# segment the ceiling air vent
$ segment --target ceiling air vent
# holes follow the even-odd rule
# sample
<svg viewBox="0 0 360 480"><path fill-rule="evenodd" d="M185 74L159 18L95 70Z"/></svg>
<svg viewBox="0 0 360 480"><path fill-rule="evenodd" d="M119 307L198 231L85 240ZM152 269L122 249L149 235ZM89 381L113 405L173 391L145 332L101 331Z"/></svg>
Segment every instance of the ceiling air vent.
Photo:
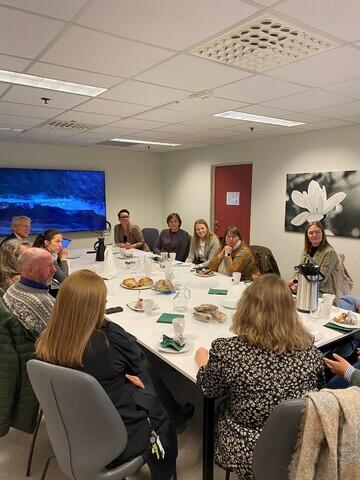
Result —
<svg viewBox="0 0 360 480"><path fill-rule="evenodd" d="M72 120L68 121L62 120L54 120L45 125L45 128L60 131L65 131L77 133L86 131L91 130L98 127L96 126L98 125L83 123L79 123Z"/></svg>
<svg viewBox="0 0 360 480"><path fill-rule="evenodd" d="M201 45L190 51L191 54L232 66L255 72L262 72L327 50L337 45L328 39L317 34L270 15L263 15L252 20L242 24L215 39Z"/></svg>

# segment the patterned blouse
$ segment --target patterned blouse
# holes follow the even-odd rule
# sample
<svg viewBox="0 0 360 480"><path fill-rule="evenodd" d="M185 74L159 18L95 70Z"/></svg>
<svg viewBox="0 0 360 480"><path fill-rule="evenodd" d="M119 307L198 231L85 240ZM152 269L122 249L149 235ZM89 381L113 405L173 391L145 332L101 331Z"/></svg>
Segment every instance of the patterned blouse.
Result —
<svg viewBox="0 0 360 480"><path fill-rule="evenodd" d="M233 250L230 256L224 256L222 261L217 257L223 249L222 245L208 263L208 268L213 271L220 271L219 268L223 260L224 269L220 272L231 276L233 272L242 272L241 280L254 280L261 275L256 263L255 258L249 246L241 244L239 248Z"/></svg>
<svg viewBox="0 0 360 480"><path fill-rule="evenodd" d="M263 426L274 407L282 401L288 399L301 398L306 392L318 390L325 385L322 354L312 345L306 349L279 354L247 343L237 336L225 339L221 337L212 343L208 364L200 368L197 377L197 383L204 395L211 398L222 398L217 411L215 426L215 462L223 468L236 472L240 480L249 480L254 479L252 471L252 453Z"/></svg>

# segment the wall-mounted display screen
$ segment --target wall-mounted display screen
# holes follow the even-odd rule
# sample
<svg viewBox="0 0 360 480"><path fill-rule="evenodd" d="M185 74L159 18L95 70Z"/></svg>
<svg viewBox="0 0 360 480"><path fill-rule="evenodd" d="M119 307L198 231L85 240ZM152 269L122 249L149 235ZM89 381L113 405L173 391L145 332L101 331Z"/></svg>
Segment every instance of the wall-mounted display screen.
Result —
<svg viewBox="0 0 360 480"><path fill-rule="evenodd" d="M105 171L65 170L6 168L0 168L0 236L8 235L11 231L11 220L13 216L24 215L32 219L31 233L39 233L49 228L54 228L63 232L100 231L105 229L106 217L105 184Z"/></svg>

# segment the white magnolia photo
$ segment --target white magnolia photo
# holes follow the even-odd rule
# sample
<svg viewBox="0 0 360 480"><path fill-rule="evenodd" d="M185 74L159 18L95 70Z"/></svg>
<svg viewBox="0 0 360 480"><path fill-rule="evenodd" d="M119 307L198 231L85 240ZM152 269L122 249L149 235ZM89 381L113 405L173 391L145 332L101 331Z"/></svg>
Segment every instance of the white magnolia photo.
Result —
<svg viewBox="0 0 360 480"><path fill-rule="evenodd" d="M316 221L321 221L328 235L353 237L360 238L360 171L341 171L333 172L287 174L286 196L285 231L303 232L307 224Z"/></svg>

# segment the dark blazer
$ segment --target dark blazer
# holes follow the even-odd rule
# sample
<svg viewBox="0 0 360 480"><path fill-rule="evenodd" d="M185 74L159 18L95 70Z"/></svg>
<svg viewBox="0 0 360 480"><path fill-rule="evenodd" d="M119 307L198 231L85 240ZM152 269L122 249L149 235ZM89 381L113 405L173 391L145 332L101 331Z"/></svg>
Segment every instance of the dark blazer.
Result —
<svg viewBox="0 0 360 480"><path fill-rule="evenodd" d="M12 239L17 238L15 234L13 232L12 234L6 237L2 240L0 244L0 249L2 245L7 241Z"/></svg>

